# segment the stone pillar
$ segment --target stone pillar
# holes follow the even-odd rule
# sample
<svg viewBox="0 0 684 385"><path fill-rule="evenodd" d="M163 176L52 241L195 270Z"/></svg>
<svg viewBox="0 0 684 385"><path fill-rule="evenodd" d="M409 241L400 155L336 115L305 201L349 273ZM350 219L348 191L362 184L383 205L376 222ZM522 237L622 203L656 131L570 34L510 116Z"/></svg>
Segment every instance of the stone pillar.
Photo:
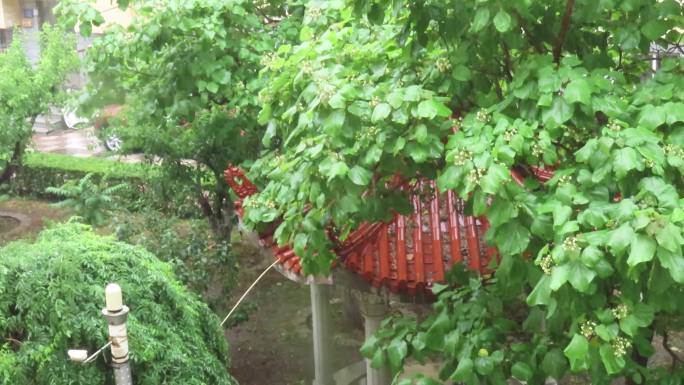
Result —
<svg viewBox="0 0 684 385"><path fill-rule="evenodd" d="M314 385L334 385L331 350L332 346L329 296L330 288L328 284L312 283L310 285L311 298L312 318L314 354L314 364L315 374Z"/></svg>
<svg viewBox="0 0 684 385"><path fill-rule="evenodd" d="M363 293L359 297L360 308L365 321L365 337L367 339L377 331L383 319L387 317L389 312L389 307L385 299L375 295ZM366 359L366 385L391 385L391 373L387 367L377 368L372 368L370 359Z"/></svg>

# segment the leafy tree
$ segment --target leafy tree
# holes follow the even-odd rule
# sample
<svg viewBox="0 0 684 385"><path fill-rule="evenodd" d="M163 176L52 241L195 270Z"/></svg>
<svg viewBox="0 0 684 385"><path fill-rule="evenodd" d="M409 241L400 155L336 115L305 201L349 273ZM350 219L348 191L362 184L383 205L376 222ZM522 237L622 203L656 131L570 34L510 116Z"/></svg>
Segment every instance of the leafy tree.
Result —
<svg viewBox="0 0 684 385"><path fill-rule="evenodd" d="M21 44L22 38L21 33L16 33L12 43L8 49L0 53L0 104L0 154L0 184L7 182L21 164L22 157L31 138L33 124L37 116L47 110L49 105L55 102L60 92L60 87L70 71L76 68L77 62L74 37L57 28L46 25L40 35L41 57L34 67L28 60Z"/></svg>
<svg viewBox="0 0 684 385"><path fill-rule="evenodd" d="M46 192L63 198L63 200L53 205L56 207L69 207L73 209L75 214L85 219L86 222L93 225L102 225L108 213L113 207L115 194L126 188L127 184L119 184L107 187L105 183L98 184L92 181L94 174L89 173L78 181L69 181L59 187L47 187Z"/></svg>
<svg viewBox="0 0 684 385"><path fill-rule="evenodd" d="M661 384L680 383L684 372L674 351L672 368L648 368L653 333L664 335L681 326L684 282L682 182L684 147L684 62L679 56L665 55L658 59L658 72L651 73L651 43L681 51L683 9L679 1L618 0L486 1L356 1L308 1L298 45L281 45L275 55L267 57L260 121L268 126L263 141L270 150L255 163L251 173L265 183L263 192L245 202L247 221L255 225L280 221L275 234L280 243L292 242L308 273L327 272L332 258L331 230L341 239L360 222L382 220L409 208L407 197L392 189L396 177L408 182L417 178L436 179L441 190L455 190L465 201L468 212L490 218L486 240L499 249L501 260L494 279L482 287L477 280L460 279L437 289L436 315L422 323L404 319L393 321L363 350L377 362L399 371L405 358L437 354L445 361L439 377L469 384L503 384L511 377L536 384L551 376L559 378L568 371L589 375L593 384L605 384L620 376L633 383ZM556 170L552 179L542 184L535 177L533 166ZM521 185L513 181L509 170L515 169L524 177Z"/></svg>
<svg viewBox="0 0 684 385"><path fill-rule="evenodd" d="M229 164L238 164L255 157L259 149L259 139L263 131L256 122L259 106L256 95L263 83L258 76L262 54L273 50L277 41L286 38L290 23L276 23L273 19L285 14L283 5L265 5L244 1L198 0L194 1L148 1L136 6L137 17L129 28L113 27L96 40L89 52L89 97L91 106L101 106L114 102L126 104L118 132L125 138L128 145L125 151L141 150L150 157L160 159L170 183L174 182L190 188L200 208L217 235L229 239L232 221L232 205L222 173ZM67 22L85 25L102 21L81 2L65 2L61 10Z"/></svg>
<svg viewBox="0 0 684 385"><path fill-rule="evenodd" d="M114 384L112 370L102 358L86 366L68 361L66 349L81 348L94 352L107 341L107 324L101 313L104 303L104 286L111 281L122 285L125 303L132 309L127 322L134 384L166 384L189 385L212 384L226 385L236 383L228 373L228 350L218 319L196 294L192 294L177 280L170 267L143 249L97 235L87 225L68 223L43 232L35 243L15 242L0 249L0 336L0 385L29 384Z"/></svg>

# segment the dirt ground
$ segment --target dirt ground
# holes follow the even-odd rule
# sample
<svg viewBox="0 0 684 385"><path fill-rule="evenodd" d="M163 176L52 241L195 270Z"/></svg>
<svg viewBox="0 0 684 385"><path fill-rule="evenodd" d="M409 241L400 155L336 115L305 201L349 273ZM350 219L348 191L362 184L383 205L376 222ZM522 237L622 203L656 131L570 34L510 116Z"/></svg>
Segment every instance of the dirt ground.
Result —
<svg viewBox="0 0 684 385"><path fill-rule="evenodd" d="M22 214L29 219L28 227L20 233L14 233L9 236L0 234L0 245L19 238L32 239L50 222L59 222L67 220L70 215L68 210L54 208L50 207L49 203L35 200L10 198L12 199L0 199L0 211L7 211Z"/></svg>
<svg viewBox="0 0 684 385"><path fill-rule="evenodd" d="M250 294L243 306L251 310L246 321L226 330L226 337L230 345L232 363L230 372L242 385L281 385L310 384L313 378L313 354L309 287L290 281L275 270L271 270ZM335 363L336 370L361 360L358 349L363 341L363 330L344 324L339 298L332 298ZM231 292L228 309L244 291L270 263L248 246L244 246L238 250L240 269L237 287Z"/></svg>

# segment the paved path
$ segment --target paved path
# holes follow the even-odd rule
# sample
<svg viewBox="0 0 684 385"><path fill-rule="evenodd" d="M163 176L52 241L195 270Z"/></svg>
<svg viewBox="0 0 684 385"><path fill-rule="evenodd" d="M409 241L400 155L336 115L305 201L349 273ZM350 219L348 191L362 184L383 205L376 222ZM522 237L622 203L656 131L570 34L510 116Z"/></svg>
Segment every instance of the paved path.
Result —
<svg viewBox="0 0 684 385"><path fill-rule="evenodd" d="M70 129L49 131L38 129L33 136L33 142L32 146L37 152L57 153L80 157L92 157L97 156L120 160L126 162L139 162L143 160L143 154L138 154L123 156L116 155L106 156L107 152L102 145L100 140L95 136L92 129L84 129L74 130Z"/></svg>

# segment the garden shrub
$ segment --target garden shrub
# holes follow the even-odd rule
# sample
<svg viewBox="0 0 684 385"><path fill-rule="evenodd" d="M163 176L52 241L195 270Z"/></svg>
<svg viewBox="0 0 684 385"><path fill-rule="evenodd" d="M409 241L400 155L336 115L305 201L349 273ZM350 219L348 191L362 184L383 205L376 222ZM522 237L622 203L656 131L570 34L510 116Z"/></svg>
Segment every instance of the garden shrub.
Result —
<svg viewBox="0 0 684 385"><path fill-rule="evenodd" d="M91 353L107 342L107 324L100 312L104 305L104 287L112 281L122 285L125 303L132 309L128 319L129 340L134 385L181 384L233 384L234 380L228 373L228 349L216 316L178 281L168 264L162 262L144 249L95 234L89 226L72 222L44 231L35 243L15 242L0 249L0 359L0 385L35 384L113 384L112 371L102 358L85 366L68 361L66 350L72 348L88 349Z"/></svg>
<svg viewBox="0 0 684 385"><path fill-rule="evenodd" d="M213 281L222 281L224 290L232 287L234 283L234 274L236 270L236 261L229 245L226 241L214 236L207 222L201 219L183 220L177 217L164 215L157 211L145 209L139 212L137 218L133 220L130 214L122 211L114 216L110 227L120 240L128 243L142 246L149 250L153 250L158 258L171 265L177 277L192 290L199 294L204 293Z"/></svg>

